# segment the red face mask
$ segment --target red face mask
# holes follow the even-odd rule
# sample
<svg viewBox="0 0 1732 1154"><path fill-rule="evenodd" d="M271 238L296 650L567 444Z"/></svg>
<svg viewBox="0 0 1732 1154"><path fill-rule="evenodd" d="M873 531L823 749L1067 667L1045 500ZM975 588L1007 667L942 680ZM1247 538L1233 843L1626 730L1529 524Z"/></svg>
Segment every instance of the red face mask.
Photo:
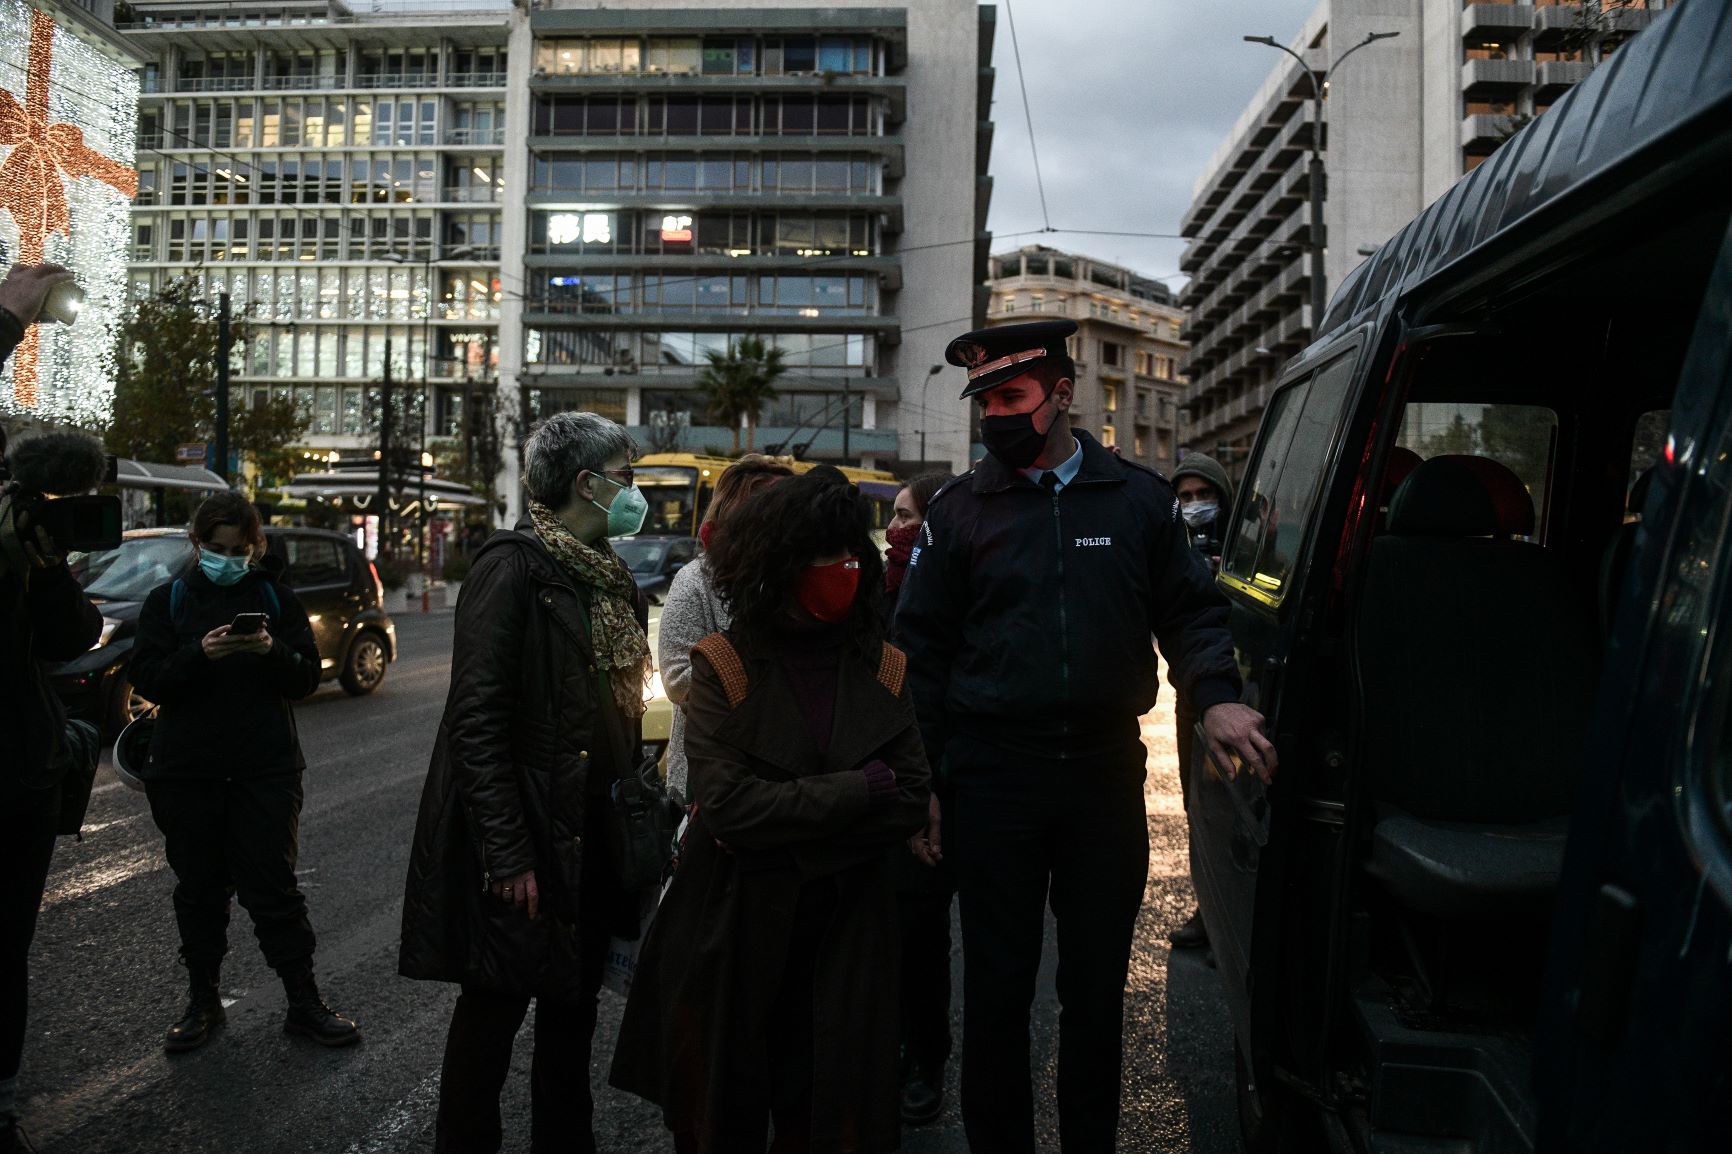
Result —
<svg viewBox="0 0 1732 1154"><path fill-rule="evenodd" d="M858 591L860 568L859 559L852 557L834 564L808 566L797 579L795 593L797 604L816 620L829 624L839 623L847 618Z"/></svg>

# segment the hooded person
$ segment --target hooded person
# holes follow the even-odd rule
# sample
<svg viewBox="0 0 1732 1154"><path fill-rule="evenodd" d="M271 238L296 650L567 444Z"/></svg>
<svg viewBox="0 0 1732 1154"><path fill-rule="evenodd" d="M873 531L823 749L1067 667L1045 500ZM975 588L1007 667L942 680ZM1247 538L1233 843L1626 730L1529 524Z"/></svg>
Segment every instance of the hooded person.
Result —
<svg viewBox="0 0 1732 1154"><path fill-rule="evenodd" d="M1194 547L1207 558L1213 571L1219 571L1224 544L1226 519L1233 502L1233 486L1224 468L1210 456L1194 452L1186 455L1171 477L1188 537ZM1180 686L1175 682L1176 734L1182 794L1188 811L1190 765L1196 716ZM1194 908L1188 919L1167 936L1175 948L1200 948L1208 945L1208 937L1199 910Z"/></svg>
<svg viewBox="0 0 1732 1154"><path fill-rule="evenodd" d="M1224 468L1210 456L1194 452L1185 456L1170 478L1180 505L1180 513L1185 522L1191 543L1209 558L1212 566L1218 570L1224 541L1224 525L1234 499L1234 488Z"/></svg>

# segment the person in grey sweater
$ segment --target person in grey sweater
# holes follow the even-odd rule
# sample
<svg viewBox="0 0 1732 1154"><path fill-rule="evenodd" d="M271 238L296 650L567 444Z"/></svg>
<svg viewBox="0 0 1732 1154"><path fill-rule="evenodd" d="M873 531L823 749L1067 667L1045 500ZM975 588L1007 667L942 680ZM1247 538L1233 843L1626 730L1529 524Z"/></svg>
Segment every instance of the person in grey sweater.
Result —
<svg viewBox="0 0 1732 1154"><path fill-rule="evenodd" d="M700 554L696 561L681 568L673 577L660 619L657 659L664 689L674 708L667 752L667 776L669 785L689 797L687 762L684 746L685 714L683 705L691 689L691 650L702 638L730 627L729 610L712 585L706 555ZM750 495L781 478L794 475L792 469L773 458L759 454L748 454L726 469L719 478L698 535L706 550L716 532L720 532L731 509Z"/></svg>

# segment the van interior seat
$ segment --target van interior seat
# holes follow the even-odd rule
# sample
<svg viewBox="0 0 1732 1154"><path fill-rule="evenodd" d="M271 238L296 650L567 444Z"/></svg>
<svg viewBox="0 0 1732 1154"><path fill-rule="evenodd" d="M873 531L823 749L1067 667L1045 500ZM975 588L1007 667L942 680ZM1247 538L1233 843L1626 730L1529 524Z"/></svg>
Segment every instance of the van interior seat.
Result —
<svg viewBox="0 0 1732 1154"><path fill-rule="evenodd" d="M1357 626L1357 651L1364 709L1364 783L1379 810L1367 869L1405 906L1443 916L1481 915L1543 901L1552 893L1559 873L1595 675L1593 619L1553 551L1511 537L1532 534L1535 512L1525 488L1510 469L1489 458L1445 454L1425 461L1403 483L1391 500L1387 533L1373 539Z"/></svg>

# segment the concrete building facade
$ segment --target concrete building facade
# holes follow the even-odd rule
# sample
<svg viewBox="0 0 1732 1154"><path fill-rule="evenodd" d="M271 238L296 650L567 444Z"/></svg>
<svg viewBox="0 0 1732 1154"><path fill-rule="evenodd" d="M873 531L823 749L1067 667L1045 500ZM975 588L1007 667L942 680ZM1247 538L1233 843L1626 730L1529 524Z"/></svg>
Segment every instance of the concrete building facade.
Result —
<svg viewBox="0 0 1732 1154"><path fill-rule="evenodd" d="M913 431L926 430L926 458L949 467L963 466L970 447L965 406L933 395L920 410L903 400L941 359L945 342L984 315L993 10L969 0L918 0L896 8L853 0L763 0L752 5L695 6L688 0L631 0L603 7L546 0L513 15L510 48L514 76L505 116L515 130L505 160L506 187L524 192L505 213L501 380L520 383L525 418L572 407L597 411L625 423L649 445L699 451L731 446L733 431L710 422L696 388L710 355L752 335L782 350L787 369L755 429L755 444L834 461L915 469Z"/></svg>
<svg viewBox="0 0 1732 1154"><path fill-rule="evenodd" d="M211 303L227 290L237 317L249 306L252 337L231 366L234 409L275 394L299 399L312 422L305 446L316 454L368 459L377 443L379 390L388 344L398 404L423 413L429 436L456 435L466 399L476 414L499 381L500 238L503 201L508 10L355 13L338 0L274 0L270 3L139 0L119 26L146 63L139 119L139 190L134 212L130 275L134 294L149 293L180 275L194 277Z"/></svg>
<svg viewBox="0 0 1732 1154"><path fill-rule="evenodd" d="M1117 265L1032 244L991 258L989 327L1065 317L1079 325L1069 344L1078 371L1071 420L1125 456L1165 472L1175 467L1184 440L1180 411L1185 385L1181 370L1187 347L1182 337L1184 314L1165 285Z"/></svg>
<svg viewBox="0 0 1732 1154"><path fill-rule="evenodd" d="M1360 261L1530 119L1545 109L1652 18L1662 2L1481 4L1414 0L1323 0L1290 44L1320 81L1332 61L1374 32L1400 33L1357 52L1335 75L1325 96L1324 281L1327 295ZM1180 297L1190 314L1187 394L1191 448L1218 455L1231 472L1242 470L1279 367L1311 339L1308 209L1313 90L1297 61L1249 43L1243 50L1268 52L1275 66L1198 179L1180 231L1190 241L1180 267L1191 278Z"/></svg>

